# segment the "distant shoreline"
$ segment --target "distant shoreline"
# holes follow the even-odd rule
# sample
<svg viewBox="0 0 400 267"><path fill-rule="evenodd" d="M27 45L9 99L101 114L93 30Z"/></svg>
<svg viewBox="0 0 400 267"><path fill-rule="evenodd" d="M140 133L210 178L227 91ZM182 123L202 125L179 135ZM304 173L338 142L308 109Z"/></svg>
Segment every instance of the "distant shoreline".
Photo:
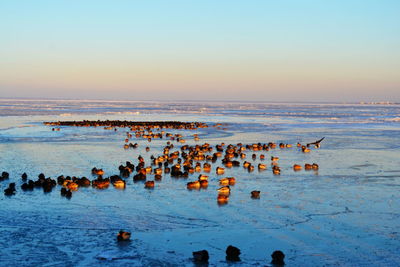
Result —
<svg viewBox="0 0 400 267"><path fill-rule="evenodd" d="M239 100L173 100L121 100L99 99L78 99L38 98L6 98L0 97L0 102L9 101L15 101L44 102L83 102L94 103L98 102L113 103L212 103L219 104L217 103L226 104L273 104L280 105L278 104L309 105L399 105L400 103L396 102L384 101L370 101L348 102L311 101L310 102L300 101L261 101Z"/></svg>

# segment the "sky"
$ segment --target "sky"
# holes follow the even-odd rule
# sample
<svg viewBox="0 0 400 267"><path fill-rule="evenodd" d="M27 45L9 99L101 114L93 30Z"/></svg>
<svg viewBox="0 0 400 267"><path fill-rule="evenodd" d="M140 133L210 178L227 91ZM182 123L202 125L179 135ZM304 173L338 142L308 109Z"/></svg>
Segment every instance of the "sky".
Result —
<svg viewBox="0 0 400 267"><path fill-rule="evenodd" d="M144 1L60 0L0 0L0 98L98 99L121 100L214 100L338 102L383 101L400 102L400 0L216 0L148 0Z"/></svg>

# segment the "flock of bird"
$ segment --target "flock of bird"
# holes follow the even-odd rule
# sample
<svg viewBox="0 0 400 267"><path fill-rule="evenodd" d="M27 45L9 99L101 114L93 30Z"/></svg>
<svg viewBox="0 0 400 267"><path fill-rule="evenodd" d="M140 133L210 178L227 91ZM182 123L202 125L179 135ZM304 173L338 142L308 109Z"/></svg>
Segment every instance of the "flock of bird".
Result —
<svg viewBox="0 0 400 267"><path fill-rule="evenodd" d="M81 187L91 186L98 189L104 189L112 185L120 190L126 187L126 179L132 174L134 182L144 181L145 188L150 189L154 188L156 182L162 180L162 175L168 174L172 177L178 178L180 177L187 178L195 173L199 173L197 179L186 184L187 190L197 190L207 188L209 183L209 176L215 163L220 159L221 165L215 168L216 176L224 175L226 168L243 166L248 172L252 172L256 168L261 172L269 167L264 163L255 164L246 160L247 156L246 152L252 153L251 157L253 161L257 160L264 161L266 156L262 154L257 156L256 151L266 152L277 148L284 149L293 147L292 145L282 143L278 144L271 142L263 144L259 143L247 144L230 144L220 143L214 147L207 143L192 145L183 145L186 141L182 135L165 132L164 129L192 130L209 127L206 123L169 122L140 122L118 121L68 121L66 122L45 122L46 125L56 126L99 127L116 130L118 127L123 128L129 127L130 131L126 133L124 149L136 149L140 145L130 142L131 138L143 139L150 142L154 139L167 139L166 145L162 149L162 154L150 157L151 162L147 166L145 160L140 154L136 166L129 161L118 167L119 174L105 177L102 169L94 167L91 174L97 178L91 180L86 177L66 176L61 175L57 179L47 178L42 172L36 181L27 179L27 174L23 173L21 177L23 182L20 188L24 191L32 190L36 187L42 188L46 192L51 191L57 184L62 186L61 195L68 198L72 198L72 192L77 190ZM217 203L221 205L228 203L232 186L237 182L235 177L225 177L218 180L220 187L217 191ZM318 149L323 138L315 142L304 145L297 143L297 147L304 153L309 153L311 145ZM274 175L280 175L281 169L278 163L279 157L271 156L271 170ZM16 183L10 183L8 188L3 191L5 195L10 196L16 193ZM305 163L304 170L318 170L319 166L315 163ZM260 198L261 191L257 190L250 191L250 197L254 199ZM303 169L303 165L293 164L293 171L299 171ZM0 181L8 179L10 175L4 171L0 177ZM180 148L175 149L173 141L181 143ZM198 135L194 133L193 138L197 143L200 139ZM154 175L152 180L148 180L149 175ZM58 130L61 128L54 128L51 130ZM147 146L146 151L151 150Z"/></svg>
<svg viewBox="0 0 400 267"><path fill-rule="evenodd" d="M240 256L241 252L239 248L235 247L236 246L229 245L226 249L226 260L230 262L237 262L241 261ZM196 251L192 252L193 258L192 258L195 263L208 263L209 259L209 254L207 250L199 250L201 251ZM281 251L279 250L275 250L271 255L271 259L272 257L271 263L275 266L281 266L285 265L284 258L285 258L285 254ZM131 235L131 233L126 231L120 230L118 234L117 235L117 240L120 242L130 241Z"/></svg>
<svg viewBox="0 0 400 267"><path fill-rule="evenodd" d="M126 186L126 179L131 176L134 182L143 181L145 189L153 189L157 181L161 180L163 176L168 174L172 177L179 178L188 178L197 173L197 179L186 183L187 190L200 190L208 187L210 173L214 170L217 177L225 174L226 168L238 167L242 166L250 173L256 168L260 171L268 169L267 164L261 162L266 159L265 154L257 155L257 151L264 153L276 149L288 149L293 145L282 143L278 144L274 143L230 144L220 143L214 146L208 143L198 144L200 137L195 133L192 137L197 144L191 145L185 144L186 140L182 134L172 134L164 130L194 130L208 127L206 123L166 122L139 122L117 121L75 121L71 122L45 122L46 125L55 126L52 130L59 131L61 126L88 127L103 127L108 130L117 131L117 128L130 129L126 132L124 149L137 149L140 144L130 142L133 138L146 140L150 142L154 139L167 139L166 145L161 149L162 153L156 156L152 155L148 164L140 154L136 166L129 161L118 167L119 174L105 177L105 173L101 168L93 167L91 172L94 177L91 181L88 177L60 176L56 180L48 177L41 173L36 180L29 180L26 172L21 175L22 181L21 190L28 191L41 187L46 192L51 191L57 184L61 186L60 196L71 198L73 193L81 187L92 187L98 189L107 189L110 185L123 190ZM228 203L232 188L237 182L236 177L223 177L218 179L217 202L220 206ZM312 148L319 148L323 138L315 142L304 145L297 142L296 146L303 153L309 153ZM271 171L275 175L280 175L279 158L274 156L270 156ZM240 250L231 246L226 250L228 260L234 260L239 258ZM192 253L195 261L208 261L208 252L205 250ZM276 251L271 255L275 264L283 264L284 253ZM13 181L4 191L5 196L11 196L16 193L16 185ZM118 235L118 241L129 240L130 233L121 231ZM315 163L305 163L304 170L318 170L319 166ZM260 190L254 190L249 194L252 199L259 199L261 194ZM293 171L301 171L304 167L299 164L293 164ZM0 177L0 181L9 179L9 174L3 171ZM173 142L181 143L181 146L176 148ZM150 147L146 146L145 150L150 152ZM217 164L219 162L219 166L213 168L213 164ZM254 161L246 160L249 156ZM260 163L252 163L258 159ZM220 127L219 123L213 127ZM148 179L150 175L154 179Z"/></svg>

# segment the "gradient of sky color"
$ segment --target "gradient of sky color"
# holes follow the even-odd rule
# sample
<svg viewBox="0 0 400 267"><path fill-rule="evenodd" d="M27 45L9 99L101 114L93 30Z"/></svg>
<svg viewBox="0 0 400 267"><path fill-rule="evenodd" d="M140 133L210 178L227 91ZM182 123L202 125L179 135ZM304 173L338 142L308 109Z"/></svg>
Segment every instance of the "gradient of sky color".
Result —
<svg viewBox="0 0 400 267"><path fill-rule="evenodd" d="M400 101L400 0L270 0L256 1L214 0L182 1L168 0L125 1L77 0L34 0L0 0L0 97L73 98L98 99L157 100L206 100L313 101Z"/></svg>

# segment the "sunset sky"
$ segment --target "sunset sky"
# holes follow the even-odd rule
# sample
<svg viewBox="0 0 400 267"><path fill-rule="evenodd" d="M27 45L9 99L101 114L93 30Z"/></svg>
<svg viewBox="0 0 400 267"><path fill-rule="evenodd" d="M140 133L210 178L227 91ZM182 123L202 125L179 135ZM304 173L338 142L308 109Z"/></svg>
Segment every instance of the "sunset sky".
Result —
<svg viewBox="0 0 400 267"><path fill-rule="evenodd" d="M237 1L233 0L129 1L75 1L5 0L0 2L0 97L132 100L210 100L291 101L400 101L400 0L389 0L283 0Z"/></svg>

